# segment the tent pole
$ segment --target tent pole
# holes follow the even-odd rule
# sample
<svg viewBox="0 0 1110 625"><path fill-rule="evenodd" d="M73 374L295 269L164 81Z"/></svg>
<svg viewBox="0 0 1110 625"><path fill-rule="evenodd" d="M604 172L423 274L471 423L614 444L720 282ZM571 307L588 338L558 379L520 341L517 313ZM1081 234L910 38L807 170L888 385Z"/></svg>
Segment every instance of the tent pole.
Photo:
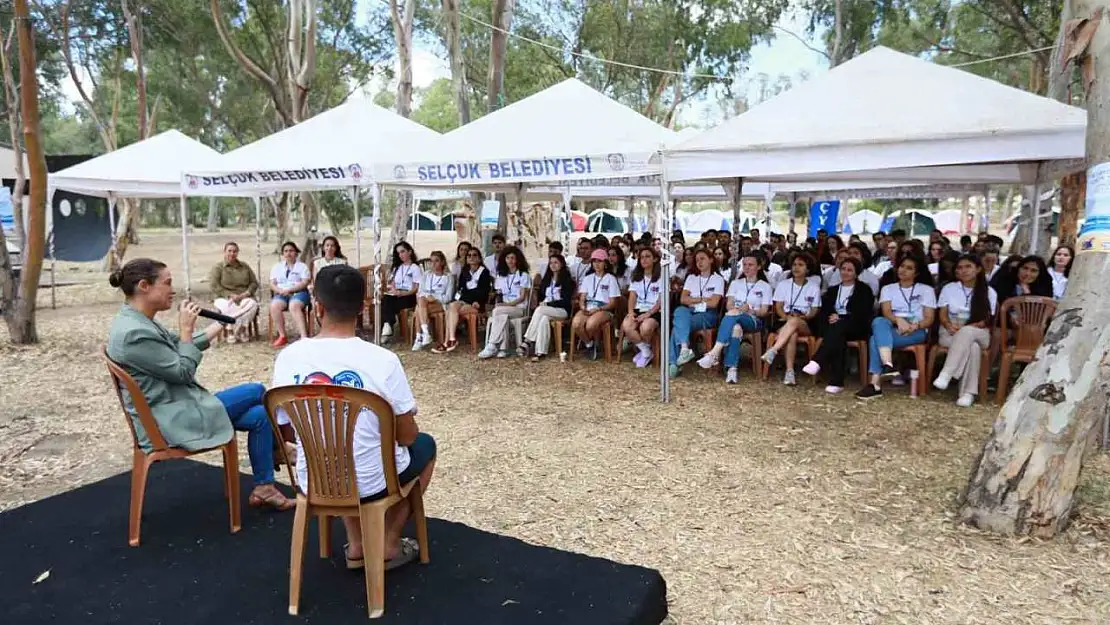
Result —
<svg viewBox="0 0 1110 625"><path fill-rule="evenodd" d="M626 205L628 225L628 232L635 232L635 224L634 203L635 199L632 195L626 198Z"/></svg>
<svg viewBox="0 0 1110 625"><path fill-rule="evenodd" d="M765 206L765 224L767 240L769 241L772 228L772 216L773 200L775 196L775 192L771 188L769 184L768 187L764 194Z"/></svg>
<svg viewBox="0 0 1110 625"><path fill-rule="evenodd" d="M1040 195L1042 192L1042 177L1043 163L1039 163L1036 169L1036 179L1033 188L1033 196L1031 199L1032 227L1029 254L1037 254L1040 232Z"/></svg>
<svg viewBox="0 0 1110 625"><path fill-rule="evenodd" d="M734 280L737 274L736 269L739 263L740 220L742 196L742 192L744 183L742 177L735 178L735 190L730 186L726 186L726 192L729 193L732 206L732 213L733 219L731 231L730 253L732 273Z"/></svg>
<svg viewBox="0 0 1110 625"><path fill-rule="evenodd" d="M661 249L661 300L660 347L658 357L660 373L660 402L669 403L671 399L670 394L669 359L670 353L671 331L670 278L670 265L674 256L669 234L665 230L660 237L664 243ZM665 206L671 205L670 198L670 186L667 180L666 169L661 162L660 193L660 201ZM670 224L673 228L673 216Z"/></svg>
<svg viewBox="0 0 1110 625"><path fill-rule="evenodd" d="M260 282L260 292L263 285L261 281L262 272L261 271L261 263L262 259L261 242L262 200L261 195L256 195L252 197L255 207L255 241L256 263L256 274L259 278Z"/></svg>
<svg viewBox="0 0 1110 625"><path fill-rule="evenodd" d="M983 190L984 202L983 214L980 217L979 231L989 231L990 225L991 199L991 194L990 187L989 185Z"/></svg>
<svg viewBox="0 0 1110 625"><path fill-rule="evenodd" d="M51 309L56 309L56 291L57 287L56 280L56 270L55 241L53 229L52 226L49 235L50 272L51 290Z"/></svg>
<svg viewBox="0 0 1110 625"><path fill-rule="evenodd" d="M525 186L523 183L518 183L516 190L516 206L515 210L516 220L516 245L523 251L523 234L524 230L523 217L523 197Z"/></svg>
<svg viewBox="0 0 1110 625"><path fill-rule="evenodd" d="M186 299L189 299L191 295L191 286L189 266L188 243L188 229L187 198L183 192L180 196L180 213L181 223L183 272L184 276Z"/></svg>
<svg viewBox="0 0 1110 625"><path fill-rule="evenodd" d="M380 305L381 299L379 280L379 267L381 260L381 238L380 217L381 187L376 183L371 185L372 215L373 245L373 260L371 266L371 275L368 286L373 290L373 335L374 343L380 345L381 341Z"/></svg>
<svg viewBox="0 0 1110 625"><path fill-rule="evenodd" d="M573 220L571 204L573 200L569 184L565 184L562 191L563 209L563 213L566 219L567 229L560 238L564 248L564 255L568 252L572 237L573 229Z"/></svg>
<svg viewBox="0 0 1110 625"><path fill-rule="evenodd" d="M356 185L352 187L353 198L352 196L354 215L354 229L355 245L356 267L361 268L361 251L360 206L360 198L359 187Z"/></svg>

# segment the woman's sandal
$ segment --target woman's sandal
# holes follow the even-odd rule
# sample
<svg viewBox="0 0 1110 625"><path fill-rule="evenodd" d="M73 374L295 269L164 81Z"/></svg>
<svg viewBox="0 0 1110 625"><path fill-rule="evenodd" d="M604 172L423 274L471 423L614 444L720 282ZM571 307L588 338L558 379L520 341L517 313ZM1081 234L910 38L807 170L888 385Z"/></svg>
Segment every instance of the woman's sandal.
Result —
<svg viewBox="0 0 1110 625"><path fill-rule="evenodd" d="M265 496L261 496L254 492L251 493L248 499L248 504L252 507L260 508L267 507L277 511L287 511L294 508L296 504L295 500L286 497L279 491L275 491Z"/></svg>
<svg viewBox="0 0 1110 625"><path fill-rule="evenodd" d="M400 544L400 551L397 556L385 562L385 570L390 571L413 561L419 554L419 544L415 539L409 538L402 538ZM363 569L365 565L363 558L352 559L348 556L349 550L349 543L343 546L345 560L347 569L352 570L356 570Z"/></svg>

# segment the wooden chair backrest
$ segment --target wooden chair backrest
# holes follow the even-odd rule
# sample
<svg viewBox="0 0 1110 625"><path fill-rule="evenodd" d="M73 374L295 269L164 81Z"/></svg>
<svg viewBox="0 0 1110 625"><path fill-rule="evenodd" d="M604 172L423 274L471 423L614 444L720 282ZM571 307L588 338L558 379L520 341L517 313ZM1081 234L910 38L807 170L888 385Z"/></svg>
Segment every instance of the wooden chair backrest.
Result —
<svg viewBox="0 0 1110 625"><path fill-rule="evenodd" d="M133 439L133 443L136 449L141 449L132 418L123 395L124 389L128 393L137 416L152 446L151 453L170 449L159 428L148 403L138 384L126 370L108 356L106 347L101 346L101 354L104 359L125 418Z"/></svg>
<svg viewBox="0 0 1110 625"><path fill-rule="evenodd" d="M359 498L353 453L354 432L358 416L364 408L377 416L379 426L381 459L388 495L395 495L401 492L395 462L395 416L388 402L380 396L365 390L335 385L311 384L272 388L264 395L264 403L268 411L276 417L278 408L285 410L300 441L307 465L307 482L301 485L311 505L328 506L358 506Z"/></svg>
<svg viewBox="0 0 1110 625"><path fill-rule="evenodd" d="M1050 320L1057 308L1057 302L1050 297L1036 296L1016 296L1006 300L999 311L1001 326L1002 347L1006 349L1008 333L1011 329L1011 310L1015 313L1019 321L1012 329L1015 337L1015 352L1024 353L1034 353L1043 341Z"/></svg>

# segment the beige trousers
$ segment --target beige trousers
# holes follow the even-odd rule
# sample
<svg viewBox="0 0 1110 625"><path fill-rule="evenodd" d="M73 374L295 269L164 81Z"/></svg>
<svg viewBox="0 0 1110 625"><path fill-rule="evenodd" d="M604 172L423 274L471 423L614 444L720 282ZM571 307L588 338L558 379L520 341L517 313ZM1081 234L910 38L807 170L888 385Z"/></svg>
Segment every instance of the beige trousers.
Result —
<svg viewBox="0 0 1110 625"><path fill-rule="evenodd" d="M545 305L540 305L533 313L529 324L524 334L525 339L534 343L536 354L548 354L550 349L551 331L550 321L566 319L568 315L564 309Z"/></svg>
<svg viewBox="0 0 1110 625"><path fill-rule="evenodd" d="M254 318L258 311L258 304L256 300L252 298L246 298L237 303L233 303L229 300L224 298L217 298L214 303L217 309L222 313L236 318L236 329L247 326Z"/></svg>
<svg viewBox="0 0 1110 625"><path fill-rule="evenodd" d="M509 348L508 333L506 329L511 319L521 319L524 315L524 309L515 306L509 307L496 307L490 312L487 327L487 344L492 344L497 346L501 349L507 350ZM516 336L519 345L521 336Z"/></svg>
<svg viewBox="0 0 1110 625"><path fill-rule="evenodd" d="M981 350L990 346L990 333L988 329L970 326L962 326L954 336L941 326L938 338L940 345L949 348L942 372L954 379L959 379L959 395L978 395L981 358Z"/></svg>

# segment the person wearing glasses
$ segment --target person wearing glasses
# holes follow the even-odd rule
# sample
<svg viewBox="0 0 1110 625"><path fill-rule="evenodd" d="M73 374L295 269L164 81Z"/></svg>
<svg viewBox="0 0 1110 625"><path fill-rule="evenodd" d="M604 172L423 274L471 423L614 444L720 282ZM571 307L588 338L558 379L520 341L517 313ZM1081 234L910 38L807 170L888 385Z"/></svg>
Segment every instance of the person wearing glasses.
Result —
<svg viewBox="0 0 1110 625"><path fill-rule="evenodd" d="M466 320L468 324L474 324L481 313L485 311L493 286L493 277L485 266L479 249L473 247L466 251L466 264L460 270L453 301L446 307L444 342L432 348L432 353L441 354L451 352L457 349L456 331L460 320Z"/></svg>
<svg viewBox="0 0 1110 625"><path fill-rule="evenodd" d="M271 345L276 348L282 347L288 343L283 314L288 309L293 319L294 325L300 337L308 337L305 310L310 307L310 298L308 287L311 277L309 268L302 262L297 259L300 251L294 242L288 241L282 245L282 260L274 266L270 274L271 289L273 294L270 305L271 326L276 329L278 335Z"/></svg>

